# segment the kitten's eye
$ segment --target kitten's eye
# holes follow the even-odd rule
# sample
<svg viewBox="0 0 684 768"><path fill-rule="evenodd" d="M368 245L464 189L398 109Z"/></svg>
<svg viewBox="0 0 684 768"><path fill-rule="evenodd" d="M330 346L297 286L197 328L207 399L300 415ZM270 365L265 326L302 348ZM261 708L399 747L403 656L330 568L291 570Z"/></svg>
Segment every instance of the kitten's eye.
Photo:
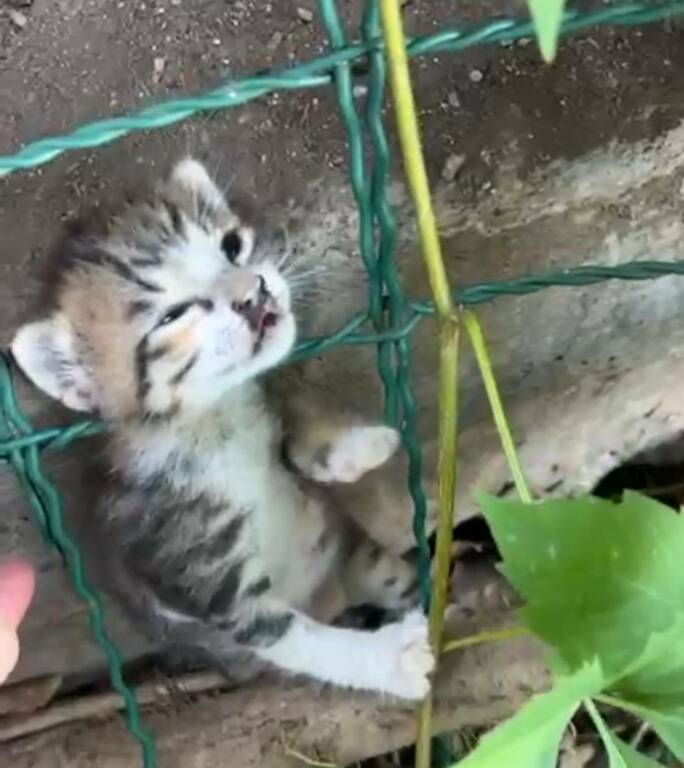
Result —
<svg viewBox="0 0 684 768"><path fill-rule="evenodd" d="M243 240L240 234L237 230L231 230L224 235L221 243L221 247L227 259L233 264L237 264L239 258L243 249Z"/></svg>
<svg viewBox="0 0 684 768"><path fill-rule="evenodd" d="M180 304L171 308L162 318L159 322L159 325L167 325L179 319L188 310L191 305L189 302L184 304Z"/></svg>

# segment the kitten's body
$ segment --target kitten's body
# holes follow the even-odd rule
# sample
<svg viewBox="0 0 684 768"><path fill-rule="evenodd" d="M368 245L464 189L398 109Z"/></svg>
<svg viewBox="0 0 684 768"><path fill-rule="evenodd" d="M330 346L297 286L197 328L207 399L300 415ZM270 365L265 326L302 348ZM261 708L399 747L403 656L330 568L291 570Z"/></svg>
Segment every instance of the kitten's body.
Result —
<svg viewBox="0 0 684 768"><path fill-rule="evenodd" d="M208 586L202 601L211 600L214 583L219 585L233 564L247 560L240 570L245 591L269 575L274 594L296 607L306 608L314 591L330 570L340 542L338 536L326 535L341 529L318 494L304 491L280 461L281 436L276 416L268 408L258 387L249 385L211 411L204 420L183 425L143 425L116 435L112 447L112 463L117 469L129 499L145 497L147 509L163 517L174 504L187 504L179 528L166 531L164 538L169 563L192 547L201 548L206 541L206 551L196 564ZM145 534L139 527L125 524L121 528ZM105 516L112 505L106 500L102 511Z"/></svg>
<svg viewBox="0 0 684 768"><path fill-rule="evenodd" d="M38 385L73 408L100 411L111 424L112 485L93 516L99 554L120 595L145 625L170 642L203 649L225 665L235 651L246 651L281 668L337 684L419 698L426 693L432 661L424 618L417 612L374 633L328 627L309 618L316 594L337 582L348 605L371 602L397 609L413 599L415 583L410 565L365 538L350 519L336 510L323 483L351 482L387 459L397 446L396 433L381 426L335 426L313 441L282 432L281 421L254 377L281 361L293 344L294 328L287 282L267 257L248 265L254 235L239 222L200 165L184 160L153 200L131 206L101 240L81 240L59 278L54 315L19 331L12 348L20 365Z"/></svg>

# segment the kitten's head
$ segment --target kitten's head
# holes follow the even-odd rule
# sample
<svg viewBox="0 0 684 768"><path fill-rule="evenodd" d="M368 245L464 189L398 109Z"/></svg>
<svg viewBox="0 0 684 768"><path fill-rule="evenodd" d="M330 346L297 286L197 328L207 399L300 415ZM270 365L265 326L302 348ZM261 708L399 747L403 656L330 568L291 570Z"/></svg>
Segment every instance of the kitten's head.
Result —
<svg viewBox="0 0 684 768"><path fill-rule="evenodd" d="M130 204L119 217L111 221L105 237L79 237L68 242L55 287L55 310L45 319L28 324L17 332L11 349L20 367L37 386L72 409L99 412L106 418L163 418L177 413L194 414L208 407L225 393L280 362L292 348L296 332L288 285L274 262L255 243L255 233L238 218L201 164L189 158L179 163L168 178L149 199Z"/></svg>

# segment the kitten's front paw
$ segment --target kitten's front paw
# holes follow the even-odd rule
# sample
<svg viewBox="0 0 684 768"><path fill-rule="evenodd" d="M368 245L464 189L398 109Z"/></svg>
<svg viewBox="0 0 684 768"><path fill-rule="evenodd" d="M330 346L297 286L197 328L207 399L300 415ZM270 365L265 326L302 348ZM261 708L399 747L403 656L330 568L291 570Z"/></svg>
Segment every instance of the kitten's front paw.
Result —
<svg viewBox="0 0 684 768"><path fill-rule="evenodd" d="M396 451L400 442L399 433L394 429L383 426L357 426L348 429L329 445L327 450L313 464L310 473L311 479L325 483L335 482L344 483L352 483L358 481L363 475L385 463Z"/></svg>
<svg viewBox="0 0 684 768"><path fill-rule="evenodd" d="M387 678L383 687L384 692L407 700L422 700L430 690L429 676L435 665L434 655L430 645L427 620L421 611L412 611L400 622L386 626L378 631L382 638L382 650L388 663Z"/></svg>

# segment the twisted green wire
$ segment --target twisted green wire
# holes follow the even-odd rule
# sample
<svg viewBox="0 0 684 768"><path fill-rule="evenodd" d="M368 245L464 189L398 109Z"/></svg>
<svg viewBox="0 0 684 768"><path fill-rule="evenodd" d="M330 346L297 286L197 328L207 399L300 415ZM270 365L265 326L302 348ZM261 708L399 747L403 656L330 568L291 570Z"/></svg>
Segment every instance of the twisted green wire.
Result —
<svg viewBox="0 0 684 768"><path fill-rule="evenodd" d="M374 273L369 273L371 286L380 305L385 305L383 319L392 331L400 329L407 314L407 303L395 258L397 241L397 219L388 199L387 192L390 175L390 150L382 117L387 77L387 63L383 50L376 49L369 52L370 72L366 112L366 125L375 159L370 182L370 199L376 227L377 250ZM378 342L378 370L383 381L387 379L394 363L394 378L392 386L386 387L385 410L388 422L400 428L403 444L408 456L408 489L413 502L413 531L418 553L418 575L421 598L425 611L428 612L432 588L430 550L427 535L427 500L422 481L422 447L419 439L416 403L411 381L411 347L407 332L392 341ZM370 48L373 41L382 35L378 0L366 0L362 22L362 40ZM435 741L436 766L452 765L456 758L447 740L437 737ZM374 325L376 329L381 323L375 320Z"/></svg>
<svg viewBox="0 0 684 768"><path fill-rule="evenodd" d="M381 332L384 325L382 302L383 291L375 251L374 209L371 197L371 185L367 171L365 155L364 128L357 112L353 92L351 67L349 62L341 62L335 69L335 83L340 110L345 128L349 153L350 182L359 214L359 240L361 257L368 275L368 315L375 330ZM319 0L320 12L334 51L343 50L347 44L347 38L334 0ZM378 367L387 402L391 400L394 387L390 359L390 351L387 345L381 342L378 346Z"/></svg>
<svg viewBox="0 0 684 768"><path fill-rule="evenodd" d="M12 156L0 156L0 176L22 168L30 168L46 162L68 150L94 148L134 132L167 126L188 118L197 112L237 106L276 90L322 87L335 80L350 147L352 184L360 212L360 247L369 275L369 308L353 317L334 334L300 342L291 359L305 359L339 345L378 344L378 364L385 391L388 420L400 426L410 460L409 485L416 509L414 527L421 555L421 585L424 597L430 592L429 565L424 527L426 506L421 481L421 453L416 431L416 406L410 383L410 335L424 318L434 313L432 302L406 301L395 264L396 222L386 197L390 154L382 121L385 72L384 52L374 0L367 1L362 28L363 43L349 46L333 0L318 0L334 48L331 54L275 75L250 78L225 85L199 96L179 99L151 107L130 116L99 121L77 129L69 135L35 141ZM144 768L156 766L154 740L141 723L136 699L123 680L121 655L106 633L100 600L87 583L80 552L64 527L60 495L40 467L40 451L47 448L63 449L81 438L101 432L103 426L96 422L81 422L66 427L34 431L17 403L7 358L0 354L0 461L12 467L33 509L38 527L63 555L77 591L88 605L93 633L107 656L113 686L124 698L128 728L141 745ZM661 262L645 261L611 267L591 266L504 281L482 282L456 292L456 302L471 306L499 297L531 294L552 286L584 286L611 280L647 280L666 275L684 275L684 261ZM453 29L410 41L409 52L412 57L442 51L459 51L479 44L508 42L534 34L529 20L503 19L464 29ZM593 13L567 13L561 31L568 35L599 24L633 25L647 23L684 13L684 0L676 2L636 3L603 9ZM372 174L368 178L364 154L364 129L353 101L351 65L366 56L369 62L370 82L365 121L374 155ZM362 330L369 322L374 330L369 333Z"/></svg>
<svg viewBox="0 0 684 768"><path fill-rule="evenodd" d="M31 168L47 162L67 151L98 147L132 133L165 127L187 119L198 112L236 107L277 90L307 89L330 84L336 68L359 60L370 51L383 49L382 39L376 37L361 44L340 47L331 54L275 74L249 78L228 83L200 95L172 100L144 109L133 115L97 121L80 127L69 134L34 141L12 155L0 156L0 176L22 169ZM483 44L509 42L535 34L530 20L507 18L461 29L453 29L409 41L408 49L411 57L447 51L455 52ZM670 2L644 2L613 6L590 13L570 12L566 14L561 31L564 35L573 34L595 26L611 24L619 26L646 24L684 13L684 0Z"/></svg>
<svg viewBox="0 0 684 768"><path fill-rule="evenodd" d="M388 421L400 427L403 443L409 459L408 488L414 505L413 528L418 550L418 572L422 601L427 609L431 592L430 553L426 532L427 501L422 482L422 450L418 436L417 409L411 382L411 349L408 337L412 328L404 332L406 318L411 319L407 313L407 304L395 259L397 236L397 220L387 197L390 163L390 152L382 118L386 77L386 58L381 50L369 54L371 68L366 119L375 156L375 165L371 182L371 197L378 228L378 271L382 279L377 288L379 294L386 290L390 333L402 332L393 341L392 349L386 341L379 344L379 363L389 365L391 353L394 353L395 369L394 384L385 403ZM381 35L378 3L374 0L367 0L362 25L363 40L367 43Z"/></svg>
<svg viewBox="0 0 684 768"><path fill-rule="evenodd" d="M458 290L454 294L455 302L464 307L479 305L499 298L531 295L549 288L570 288L594 285L613 280L628 281L647 281L668 276L684 276L684 260L670 261L638 261L616 266L587 265L571 269L526 276L506 281L479 282ZM288 362L296 362L319 356L329 349L341 346L354 346L392 342L404 342L424 319L434 314L433 301L411 301L406 303L405 321L380 333L362 333L358 331L369 322L368 311L361 312L354 316L337 331L328 336L310 338L299 343ZM32 431L27 429L20 435L4 435L0 430L0 462L9 462L14 452L31 447L63 449L79 439L100 433L104 427L96 422L84 421L67 426ZM6 405L6 391L13 392L11 379L3 376L0 380L0 401L11 415L12 409ZM402 386L408 386L409 369L405 371L406 378L402 380ZM411 401L408 390L401 395L405 402Z"/></svg>
<svg viewBox="0 0 684 768"><path fill-rule="evenodd" d="M42 471L37 444L12 449L7 456L34 511L36 520L44 536L53 543L64 558L77 593L88 606L91 627L94 637L105 653L109 665L111 685L123 697L129 730L141 745L144 768L153 768L156 763L154 739L141 723L140 710L134 695L124 681L121 655L106 631L102 604L97 594L89 585L80 551L64 526L61 497L57 490ZM10 432L26 436L31 433L31 428L15 397L9 365L5 355L0 354L0 432ZM87 431L85 426L72 428L72 440Z"/></svg>
<svg viewBox="0 0 684 768"><path fill-rule="evenodd" d="M404 303L403 289L398 279L395 260L397 237L397 224L394 212L387 200L387 187L390 169L390 159L389 146L382 118L386 86L386 60L382 50L376 49L369 52L368 59L370 64L369 87L366 101L365 118L366 129L373 155L369 192L376 232L375 275L375 291L383 324L392 328L396 327L398 320L398 310ZM362 40L368 45L381 34L377 3L367 0L362 21ZM392 386L385 394L385 414L387 422L395 426L401 426L400 410L401 406L398 386ZM378 344L378 361L380 370L392 371L397 354L396 343L382 342ZM396 370L394 376L396 382Z"/></svg>
<svg viewBox="0 0 684 768"><path fill-rule="evenodd" d="M498 298L530 295L549 288L570 288L594 285L614 280L629 281L646 281L667 276L684 275L684 260L670 261L637 261L615 266L590 265L520 277L505 281L495 281L479 282L455 291L453 300L463 307L474 306L492 301ZM403 339L414 331L423 318L434 314L434 303L430 300L409 302L410 313L402 325L393 328L383 333L360 333L358 329L362 327L369 317L366 311L356 315L330 337L314 337L299 343L291 359L297 361L318 355L332 346L355 346Z"/></svg>

